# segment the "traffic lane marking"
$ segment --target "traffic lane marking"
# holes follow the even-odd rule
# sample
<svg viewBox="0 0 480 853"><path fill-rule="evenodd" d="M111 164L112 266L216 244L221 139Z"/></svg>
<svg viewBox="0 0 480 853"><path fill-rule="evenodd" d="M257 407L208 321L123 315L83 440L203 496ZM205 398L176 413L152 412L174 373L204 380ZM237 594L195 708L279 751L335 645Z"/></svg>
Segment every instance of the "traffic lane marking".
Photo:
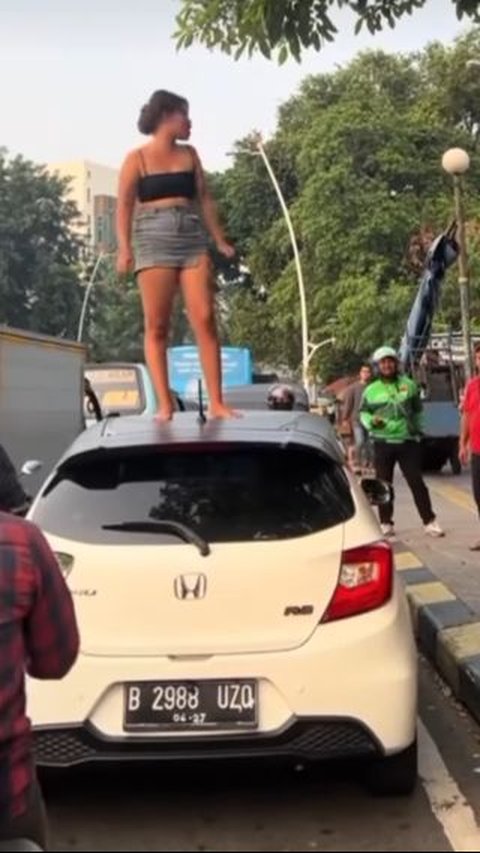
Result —
<svg viewBox="0 0 480 853"><path fill-rule="evenodd" d="M455 781L449 772L433 739L423 723L419 721L419 773L433 814L440 825L453 850L462 853L467 853L480 850L480 828L476 821L473 809L464 797Z"/></svg>
<svg viewBox="0 0 480 853"><path fill-rule="evenodd" d="M419 737L419 774L433 814L454 851L480 851L480 828L476 820L474 810L464 796L448 769L435 742L423 722L419 721L418 727ZM408 593L413 606L413 620L418 622L418 613L421 608L432 604L450 606L456 602L456 598L443 583L421 583L409 587ZM480 638L480 625L475 624L449 628L442 632L446 634L450 650L454 647L468 655L476 648ZM425 566L412 551L399 551L395 556L396 566L400 573L404 572L411 577ZM473 501L466 493L452 486L444 486L435 488L453 502L476 513L476 508L472 510Z"/></svg>

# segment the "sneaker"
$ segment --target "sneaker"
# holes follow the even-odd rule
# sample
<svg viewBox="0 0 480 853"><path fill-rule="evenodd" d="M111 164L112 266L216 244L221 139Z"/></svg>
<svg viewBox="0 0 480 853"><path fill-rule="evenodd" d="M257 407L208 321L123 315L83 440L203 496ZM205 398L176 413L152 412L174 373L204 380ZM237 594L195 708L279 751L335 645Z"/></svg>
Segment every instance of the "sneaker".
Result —
<svg viewBox="0 0 480 853"><path fill-rule="evenodd" d="M385 524L381 524L381 528L382 534L385 538L393 538L395 535L395 531L394 524L392 523L389 523Z"/></svg>
<svg viewBox="0 0 480 853"><path fill-rule="evenodd" d="M445 532L444 531L436 520L435 520L425 526L425 533L433 538L441 538L445 536Z"/></svg>

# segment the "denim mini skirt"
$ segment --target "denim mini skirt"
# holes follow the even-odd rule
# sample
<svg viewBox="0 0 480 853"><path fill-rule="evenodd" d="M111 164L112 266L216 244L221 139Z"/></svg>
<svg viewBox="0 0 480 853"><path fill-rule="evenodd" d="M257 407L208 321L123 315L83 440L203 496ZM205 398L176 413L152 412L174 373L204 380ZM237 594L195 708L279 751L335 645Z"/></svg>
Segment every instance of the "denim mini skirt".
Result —
<svg viewBox="0 0 480 853"><path fill-rule="evenodd" d="M196 266L201 258L208 250L209 243L207 234L201 218L194 207L186 206L173 206L172 207L142 208L135 214L133 230L133 237L135 257L135 272L157 267L182 269Z"/></svg>

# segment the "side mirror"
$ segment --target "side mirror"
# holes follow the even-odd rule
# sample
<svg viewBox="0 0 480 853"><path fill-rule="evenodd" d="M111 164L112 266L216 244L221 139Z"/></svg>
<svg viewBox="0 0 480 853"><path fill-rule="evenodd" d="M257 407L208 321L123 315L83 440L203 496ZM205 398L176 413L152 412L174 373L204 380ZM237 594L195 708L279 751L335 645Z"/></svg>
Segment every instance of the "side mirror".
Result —
<svg viewBox="0 0 480 853"><path fill-rule="evenodd" d="M36 473L43 468L43 462L36 460L30 460L25 462L21 470L22 475L27 477L31 476Z"/></svg>
<svg viewBox="0 0 480 853"><path fill-rule="evenodd" d="M361 482L362 488L369 502L373 506L381 506L392 502L394 497L394 491L393 486L379 479L373 478L364 478Z"/></svg>

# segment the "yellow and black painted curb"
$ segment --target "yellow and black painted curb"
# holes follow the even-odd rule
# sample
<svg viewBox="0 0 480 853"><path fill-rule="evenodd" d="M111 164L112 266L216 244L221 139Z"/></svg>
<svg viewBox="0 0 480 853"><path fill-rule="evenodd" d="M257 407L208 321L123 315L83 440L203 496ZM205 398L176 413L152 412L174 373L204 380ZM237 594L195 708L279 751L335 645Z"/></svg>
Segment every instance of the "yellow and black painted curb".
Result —
<svg viewBox="0 0 480 853"><path fill-rule="evenodd" d="M456 697L465 704L474 716L480 721L480 618L426 567L419 558L399 542L395 548L396 567L404 581L412 615L414 628L420 650L430 660L453 691Z"/></svg>

